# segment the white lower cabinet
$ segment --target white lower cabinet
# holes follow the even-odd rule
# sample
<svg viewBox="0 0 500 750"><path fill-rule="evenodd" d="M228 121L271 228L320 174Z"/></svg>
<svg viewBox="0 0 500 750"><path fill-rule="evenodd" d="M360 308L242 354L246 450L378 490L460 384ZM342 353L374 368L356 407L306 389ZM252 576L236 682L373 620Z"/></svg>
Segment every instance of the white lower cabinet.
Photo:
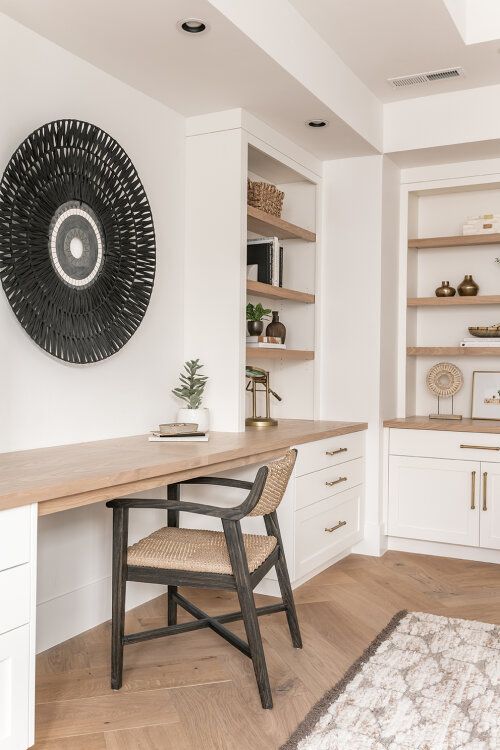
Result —
<svg viewBox="0 0 500 750"><path fill-rule="evenodd" d="M500 551L500 437L495 434L488 434L390 429L388 463L389 465L387 530L388 536L467 546Z"/></svg>
<svg viewBox="0 0 500 750"><path fill-rule="evenodd" d="M500 463L485 463L481 463L482 473L481 494L480 529L480 546L492 549L500 549Z"/></svg>
<svg viewBox="0 0 500 750"><path fill-rule="evenodd" d="M0 635L0 750L26 750L30 743L29 737L30 709L28 696L30 689L30 629L29 624Z"/></svg>
<svg viewBox="0 0 500 750"><path fill-rule="evenodd" d="M401 456L390 456L389 508L388 533L394 536L465 545L479 545L479 521L480 466L478 462Z"/></svg>

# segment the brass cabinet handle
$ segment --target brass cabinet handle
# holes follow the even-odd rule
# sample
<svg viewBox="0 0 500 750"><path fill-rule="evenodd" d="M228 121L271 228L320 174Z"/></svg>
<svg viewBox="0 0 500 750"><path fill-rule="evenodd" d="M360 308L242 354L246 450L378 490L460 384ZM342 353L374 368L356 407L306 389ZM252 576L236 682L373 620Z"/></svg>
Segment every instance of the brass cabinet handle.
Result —
<svg viewBox="0 0 500 750"><path fill-rule="evenodd" d="M491 446L477 445L461 444L460 447L462 449L486 450L493 451L500 451L500 446Z"/></svg>
<svg viewBox="0 0 500 750"><path fill-rule="evenodd" d="M326 454L328 456L332 456L345 452L349 449L345 448L339 448L339 449L328 451L327 449Z"/></svg>
<svg viewBox="0 0 500 750"><path fill-rule="evenodd" d="M325 485L330 487L346 481L347 481L347 477L340 477L336 480L331 481L327 481L326 480Z"/></svg>
<svg viewBox="0 0 500 750"><path fill-rule="evenodd" d="M488 474L487 472L483 472L483 502L482 509L483 511L487 511L487 480Z"/></svg>
<svg viewBox="0 0 500 750"><path fill-rule="evenodd" d="M476 480L476 471L472 471L471 474L471 502L470 509L474 511L476 507L475 504Z"/></svg>
<svg viewBox="0 0 500 750"><path fill-rule="evenodd" d="M347 525L347 521L339 521L335 526L327 528L324 528L325 532L331 533L346 525Z"/></svg>

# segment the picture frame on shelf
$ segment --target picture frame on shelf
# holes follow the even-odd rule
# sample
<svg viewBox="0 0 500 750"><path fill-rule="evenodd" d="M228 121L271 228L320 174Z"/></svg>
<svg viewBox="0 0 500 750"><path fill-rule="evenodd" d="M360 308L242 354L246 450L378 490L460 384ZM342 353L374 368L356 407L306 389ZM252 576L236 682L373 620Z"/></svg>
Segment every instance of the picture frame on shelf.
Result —
<svg viewBox="0 0 500 750"><path fill-rule="evenodd" d="M473 419L492 420L500 420L500 371L473 371L472 398L472 410L471 415Z"/></svg>

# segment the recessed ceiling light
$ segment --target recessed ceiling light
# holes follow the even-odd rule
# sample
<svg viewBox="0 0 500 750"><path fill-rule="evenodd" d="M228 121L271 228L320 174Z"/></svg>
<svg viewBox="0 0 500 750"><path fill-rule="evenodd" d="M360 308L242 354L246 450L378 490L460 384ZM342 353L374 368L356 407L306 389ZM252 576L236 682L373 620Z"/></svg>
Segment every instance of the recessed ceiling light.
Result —
<svg viewBox="0 0 500 750"><path fill-rule="evenodd" d="M199 34L207 30L208 24L198 19L189 18L178 22L178 28L183 31L190 34Z"/></svg>
<svg viewBox="0 0 500 750"><path fill-rule="evenodd" d="M309 127L316 128L320 128L325 127L328 125L328 121L321 119L315 119L311 120L310 120L306 123Z"/></svg>

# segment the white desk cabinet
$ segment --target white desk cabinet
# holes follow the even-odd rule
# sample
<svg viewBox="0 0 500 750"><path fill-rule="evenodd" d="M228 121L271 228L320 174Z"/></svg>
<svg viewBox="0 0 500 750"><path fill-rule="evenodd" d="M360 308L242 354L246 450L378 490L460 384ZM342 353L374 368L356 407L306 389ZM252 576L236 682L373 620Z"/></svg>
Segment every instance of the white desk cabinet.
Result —
<svg viewBox="0 0 500 750"><path fill-rule="evenodd" d="M34 694L36 606L36 542L37 506L33 505L0 512L0 750L25 750L34 743Z"/></svg>
<svg viewBox="0 0 500 750"><path fill-rule="evenodd" d="M467 548L476 548L478 560L480 550L500 550L500 435L492 433L483 434L452 431L397 429L389 430L387 534L392 538L442 543ZM467 554L474 559L474 551ZM429 547L428 553L436 551Z"/></svg>

